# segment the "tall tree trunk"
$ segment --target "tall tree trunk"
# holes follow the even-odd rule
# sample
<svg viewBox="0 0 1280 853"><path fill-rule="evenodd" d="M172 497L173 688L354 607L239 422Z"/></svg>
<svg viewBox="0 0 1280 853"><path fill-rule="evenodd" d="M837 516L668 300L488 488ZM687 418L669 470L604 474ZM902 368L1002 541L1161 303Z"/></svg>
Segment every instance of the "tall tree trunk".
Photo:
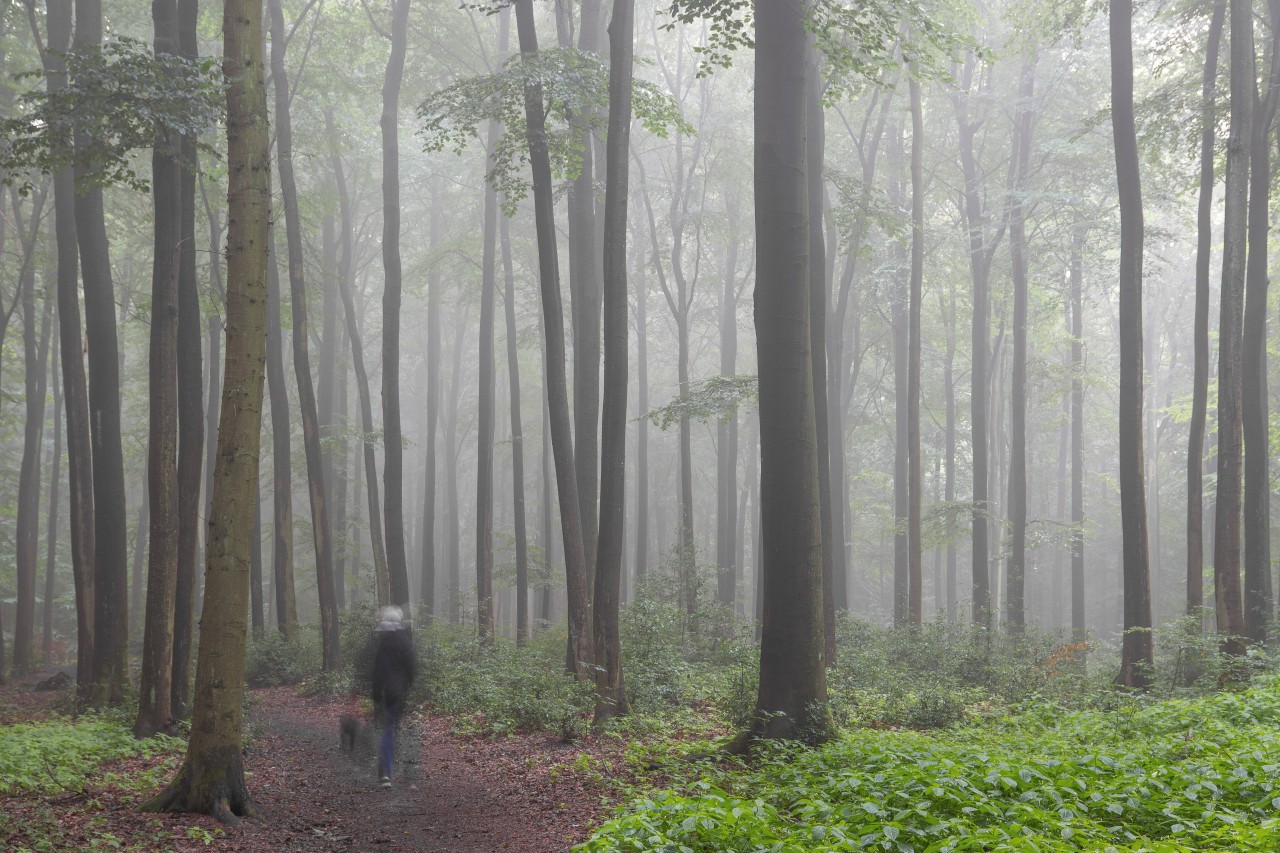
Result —
<svg viewBox="0 0 1280 853"><path fill-rule="evenodd" d="M382 150L383 229L382 250L384 267L382 393L383 400L384 478L386 521L385 547L391 599L407 611L410 601L404 536L403 461L399 379L400 363L400 316L402 285L400 250L399 123L398 107L406 50L410 0L395 0L392 11L391 49L383 85L381 118Z"/></svg>
<svg viewBox="0 0 1280 853"><path fill-rule="evenodd" d="M293 164L289 84L284 62L285 42L282 0L268 0L271 19L271 75L275 92L276 148L285 218L292 319L292 346L308 478L322 645L322 665L325 672L335 672L340 665L341 647L333 572L332 539L327 503L320 426L308 351L309 327L301 226ZM384 364L384 375L395 368ZM407 600L407 583L403 594ZM398 430L395 439L398 448Z"/></svg>
<svg viewBox="0 0 1280 853"><path fill-rule="evenodd" d="M549 405L547 395L543 392L541 399L542 444L540 457L542 494L541 499L541 540L545 566L545 582L540 586L539 593L537 619L543 629L548 628L551 618L552 578L554 578L553 561L554 544L552 533L553 528L554 500L552 485L553 480L550 420Z"/></svg>
<svg viewBox="0 0 1280 853"><path fill-rule="evenodd" d="M323 440L322 445L324 480L333 494L341 494L340 470L346 466L335 464L335 458L345 458L344 450L339 448L341 429L336 429L337 356L343 331L338 322L338 251L335 220L331 210L326 210L321 219L321 235L323 262L323 292L320 349L317 381L317 412ZM345 567L345 527L336 500L330 508L329 518L332 542L334 589L338 610L345 609ZM327 132L333 133L333 110L326 106L325 116Z"/></svg>
<svg viewBox="0 0 1280 853"><path fill-rule="evenodd" d="M1204 604L1203 467L1209 373L1209 324L1214 172L1215 162L1214 141L1217 68L1226 8L1225 0L1219 0L1212 9L1207 45L1202 90L1200 167L1198 196L1194 339L1194 356L1192 406L1189 425L1186 534L1187 538L1186 609L1188 616L1201 616Z"/></svg>
<svg viewBox="0 0 1280 853"><path fill-rule="evenodd" d="M1230 0L1230 133L1227 147L1219 344L1218 438L1214 568L1218 632L1226 637L1223 650L1230 654L1243 655L1245 630L1240 579L1240 537L1242 454L1242 319L1246 264L1250 145L1255 81L1251 5L1240 0Z"/></svg>
<svg viewBox="0 0 1280 853"><path fill-rule="evenodd" d="M649 421L648 364L647 285L646 266L643 262L636 265L635 274L636 378L637 387L636 490L635 531L635 585L637 593L641 590L648 569L649 531Z"/></svg>
<svg viewBox="0 0 1280 853"><path fill-rule="evenodd" d="M441 284L439 266L435 265L428 271L427 300L427 326L426 453L422 532L421 599L425 618L429 620L439 614L435 596L436 578L436 493L438 429L440 392L441 333L440 298ZM436 245L441 226L440 205L433 203L430 218L430 246Z"/></svg>
<svg viewBox="0 0 1280 853"><path fill-rule="evenodd" d="M581 165L568 193L567 205L570 263L570 306L573 347L573 422L574 452L589 597L596 558L598 527L599 454L601 351L602 270L598 242L600 234L596 211L596 157L590 125L597 117L589 113L575 118L582 124L579 140ZM578 49L586 54L604 51L604 18L601 0L583 0L581 4Z"/></svg>
<svg viewBox="0 0 1280 853"><path fill-rule="evenodd" d="M921 377L921 322L924 243L924 195L923 162L924 129L919 82L914 74L909 79L909 92L912 121L912 135L910 159L912 221L907 326L908 355L907 360L907 422L908 482L907 531L908 545L908 607L911 625L920 626L923 620L922 533L922 479L920 417Z"/></svg>
<svg viewBox="0 0 1280 853"><path fill-rule="evenodd" d="M992 258L1001 236L1000 231L989 233L987 229L987 212L983 206L982 177L975 154L974 143L980 121L967 115L972 94L967 94L975 72L976 58L971 56L964 68L962 89L967 93L952 95L957 118L960 158L964 182L963 218L968 235L971 275L973 282L972 334L970 382L972 477L972 619L976 626L989 630L992 625L989 538L989 430L988 426L990 342L990 311L989 280Z"/></svg>
<svg viewBox="0 0 1280 853"><path fill-rule="evenodd" d="M55 595L55 581L59 533L59 507L61 483L61 467L63 447L62 424L63 393L58 382L59 368L59 349L54 347L51 356L52 363L51 372L54 399L53 422L53 439L51 457L52 474L50 480L46 529L46 565L44 583L42 618L42 658L46 666L53 663L53 603Z"/></svg>
<svg viewBox="0 0 1280 853"><path fill-rule="evenodd" d="M284 372L279 276L274 250L274 233L268 248L267 288L266 377L270 400L273 447L273 584L278 630L287 641L297 637L298 621L293 572L293 531L290 414Z"/></svg>
<svg viewBox="0 0 1280 853"><path fill-rule="evenodd" d="M113 285L101 189L91 189L78 196L74 205L83 279L89 372L88 398L94 499L95 638L90 703L97 706L122 702L128 678L127 661L128 588L126 552L126 509L120 417L120 368ZM75 0L76 21L73 48L82 52L94 51L102 42L102 0ZM79 151L89 144L87 136L77 135L76 146Z"/></svg>
<svg viewBox="0 0 1280 853"><path fill-rule="evenodd" d="M157 131L152 157L152 183L155 217L149 353L149 428L147 473L150 514L146 606L138 714L133 727L135 737L143 738L172 729L172 670L178 551L178 490L177 453L178 431L177 378L178 334L178 280L180 261L182 191L179 172L179 140L176 135ZM177 53L177 0L155 0L152 5L155 32L154 47L156 55Z"/></svg>
<svg viewBox="0 0 1280 853"><path fill-rule="evenodd" d="M1123 566L1124 620L1121 668L1116 682L1129 687L1144 688L1149 686L1153 661L1150 588L1143 448L1143 335L1142 312L1143 213L1133 102L1132 0L1110 0L1110 26L1113 130L1121 220L1121 238L1119 284L1120 390L1118 422Z"/></svg>
<svg viewBox="0 0 1280 853"><path fill-rule="evenodd" d="M362 337L352 291L353 283L346 275L339 275L339 285L348 337L351 345L353 370L356 379L361 417L361 445L365 475L370 537L374 563L375 579L379 605L392 604L390 586L383 542L381 503L379 494L373 434L374 430L371 397L368 376L364 361ZM345 187L345 180L340 179L340 186ZM339 196L345 198L345 190ZM338 174L342 174L339 163ZM349 218L344 214L344 222Z"/></svg>
<svg viewBox="0 0 1280 853"><path fill-rule="evenodd" d="M516 560L516 642L522 648L529 638L529 603L528 550L525 487L523 431L520 394L521 390L518 351L518 337L515 314L515 281L508 218L504 216L498 224L504 274L505 294L504 313L507 357L512 453L512 482ZM424 523L424 538L427 530Z"/></svg>
<svg viewBox="0 0 1280 853"><path fill-rule="evenodd" d="M716 539L717 579L717 601L722 607L734 608L738 596L737 582L739 565L736 559L737 499L738 486L737 457L738 413L720 419L717 425L717 535ZM729 225L729 241L726 255L724 280L720 295L719 315L720 373L724 378L736 375L737 347L737 271L739 214L736 194L727 198Z"/></svg>
<svg viewBox="0 0 1280 853"><path fill-rule="evenodd" d="M1071 304L1071 520L1071 614L1072 636L1075 643L1086 642L1084 551L1085 547L1083 493L1084 475L1084 361L1082 281L1083 253L1087 232L1083 223L1078 222L1073 233L1070 276Z"/></svg>
<svg viewBox="0 0 1280 853"><path fill-rule="evenodd" d="M143 569L148 543L148 521L150 513L150 490L145 487L148 478L146 476L134 531L131 578L129 635L137 644L139 640L143 617L145 612L144 599Z"/></svg>
<svg viewBox="0 0 1280 853"><path fill-rule="evenodd" d="M462 371L464 332L466 325L466 312L464 308L457 322L454 340L451 382L449 392L449 404L446 416L444 443L446 448L445 469L445 480L447 516L444 526L446 537L446 564L448 568L447 584L449 605L448 616L451 624L459 624L461 620L461 585L460 528L462 509L458 494L458 427L462 381Z"/></svg>
<svg viewBox="0 0 1280 853"><path fill-rule="evenodd" d="M47 361L51 324L52 294L47 286L39 311L36 302L35 263L42 209L47 193L42 188L34 202L29 232L20 235L23 243L23 260L18 283L23 321L24 385L25 418L23 448L19 480L16 554L17 594L12 666L14 676L26 675L35 668L35 626L41 468L47 383ZM19 208L15 191L15 211Z"/></svg>
<svg viewBox="0 0 1280 853"><path fill-rule="evenodd" d="M911 545L908 531L910 506L910 444L908 392L908 366L910 347L909 313L910 293L910 271L907 278L896 280L892 285L891 301L892 349L894 385L894 451L893 466L894 502L893 623L896 628L911 625L910 594L910 559ZM902 210L903 135L901 125L892 129L889 155L891 171L889 194L891 204L895 210ZM890 251L894 266L901 271L907 259L901 242L896 240Z"/></svg>
<svg viewBox="0 0 1280 853"><path fill-rule="evenodd" d="M65 403L70 539L77 628L77 692L82 698L87 696L92 674L95 612L93 558L95 550L90 431L78 286L78 244L76 230L74 175L70 166L54 174L57 310L62 384ZM72 0L46 0L47 47L41 58L46 72L46 85L51 93L66 87L64 54L70 45L72 34ZM70 146L73 141L64 138L60 144Z"/></svg>
<svg viewBox="0 0 1280 853"><path fill-rule="evenodd" d="M253 528L250 562L250 605L252 634L255 639L261 639L265 633L263 582L262 530L261 511L261 491L259 484L255 489Z"/></svg>
<svg viewBox="0 0 1280 853"><path fill-rule="evenodd" d="M598 724L627 710L620 643L619 616L625 521L625 466L628 377L627 215L634 42L634 0L614 0L612 19L609 26L610 57L609 100L604 218L603 297L604 393L601 416L599 540L596 555L593 613L596 695L595 720Z"/></svg>
<svg viewBox="0 0 1280 853"><path fill-rule="evenodd" d="M258 480L267 292L266 274L270 201L267 112L262 73L262 35L261 4L255 0L227 0L224 11L224 73L227 80L228 192L228 246L227 353L212 512L207 545L206 586L197 664L191 736L183 766L168 787L145 805L144 809L204 812L230 823L258 813L245 787L242 759L244 673L253 513Z"/></svg>
<svg viewBox="0 0 1280 853"><path fill-rule="evenodd" d="M565 667L585 679L592 659L587 582L587 568L579 506L577 480L570 420L565 365L563 318L561 306L550 165L546 136L542 87L539 83L525 88L525 113L532 171L541 291L545 334L544 377L548 402L566 565L566 578L569 606L569 625ZM536 56L538 48L531 0L518 0L515 4L520 51L527 57Z"/></svg>
<svg viewBox="0 0 1280 853"><path fill-rule="evenodd" d="M824 191L825 116L821 98L820 59L816 46L810 44L806 85L807 192L809 237L809 265L810 355L812 363L812 385L814 405L823 576L824 640L824 663L833 667L836 657L835 612L835 589L832 530L832 507L830 481L829 424L826 375L827 369L826 333L828 300L827 255L823 226Z"/></svg>
<svg viewBox="0 0 1280 853"><path fill-rule="evenodd" d="M1265 643L1274 614L1270 536L1270 453L1267 373L1268 247L1271 175L1270 146L1280 81L1280 0L1269 0L1272 46L1266 84L1262 98L1255 96L1250 159L1250 191L1248 217L1248 251L1242 332L1241 399L1242 435L1247 462L1244 468L1243 532L1244 536L1244 617L1246 634L1254 643Z"/></svg>
<svg viewBox="0 0 1280 853"><path fill-rule="evenodd" d="M1025 589L1027 510L1027 478L1026 463L1028 272L1024 198L1029 169L1034 116L1030 102L1034 91L1035 55L1033 46L1024 57L1021 68L1014 136L1014 186L1010 208L1009 239L1014 297L1011 421L1011 454L1008 489L1008 509L1011 525L1011 549L1007 564L1006 622L1011 633L1021 634L1025 625Z"/></svg>
<svg viewBox="0 0 1280 853"><path fill-rule="evenodd" d="M948 285L948 301L943 310L944 321L946 325L946 344L944 368L945 420L944 500L948 508L945 583L946 616L949 623L955 623L958 617L957 563L956 534L951 508L956 500L956 427L955 376L956 328L957 320L955 284L951 280Z"/></svg>
<svg viewBox="0 0 1280 853"><path fill-rule="evenodd" d="M195 221L196 148L193 137L183 136L179 169L181 220L177 305L178 315L177 366L178 441L177 454L178 499L178 542L170 709L176 720L190 716L190 679L198 553L201 528L201 481L205 435L202 393L203 369L201 346L200 294L196 268ZM178 47L181 55L192 60L198 58L197 36L198 0L177 0ZM217 366L211 362L210 373L216 372Z"/></svg>
<svg viewBox="0 0 1280 853"><path fill-rule="evenodd" d="M495 427L495 389L496 373L494 347L498 198L496 190L486 184L483 203L482 278L478 340L479 344L477 390L478 399L475 581L478 632L481 643L492 643L494 629L493 570L493 450ZM486 146L488 171L494 167L493 157L501 132L497 121L488 122ZM504 14L499 37L499 56L505 56L506 18Z"/></svg>
<svg viewBox="0 0 1280 853"><path fill-rule="evenodd" d="M823 564L809 324L809 243L805 125L807 75L816 71L806 63L808 37L804 25L805 4L756 3L755 159L757 270L755 317L760 374L761 484L764 555L763 619L759 684L754 731L761 736L819 740L827 736L823 614Z"/></svg>

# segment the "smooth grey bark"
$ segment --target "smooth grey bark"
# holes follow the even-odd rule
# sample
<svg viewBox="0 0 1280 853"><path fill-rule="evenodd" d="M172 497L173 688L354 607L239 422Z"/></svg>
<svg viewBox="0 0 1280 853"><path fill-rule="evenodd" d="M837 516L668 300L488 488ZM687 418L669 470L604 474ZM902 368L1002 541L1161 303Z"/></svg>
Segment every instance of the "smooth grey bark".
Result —
<svg viewBox="0 0 1280 853"><path fill-rule="evenodd" d="M525 487L524 436L521 412L521 389L515 309L516 289L508 219L504 216L499 223L499 238L503 264L505 292L504 308L511 426L513 519L516 553L516 641L518 646L525 646L529 636L529 600L528 545Z"/></svg>
<svg viewBox="0 0 1280 853"><path fill-rule="evenodd" d="M560 295L551 171L546 137L542 86L528 85L525 91L525 113L531 164L544 326L544 373L565 553L569 622L566 656L566 668L584 679L592 660L586 555L584 549L565 369L565 340ZM531 0L518 0L515 4L520 51L526 55L536 55L538 48Z"/></svg>
<svg viewBox="0 0 1280 853"><path fill-rule="evenodd" d="M1267 374L1267 323L1269 276L1268 238L1270 226L1271 138L1280 84L1280 0L1268 2L1271 32L1270 64L1262 97L1255 95L1250 160L1250 191L1248 214L1248 247L1241 346L1242 432L1245 454L1242 520L1244 543L1244 618L1246 634L1254 643L1266 643L1274 612L1270 535L1271 466Z"/></svg>
<svg viewBox="0 0 1280 853"><path fill-rule="evenodd" d="M291 640L297 635L298 621L293 572L293 528L290 414L284 372L279 273L274 251L274 233L270 237L267 274L266 357L265 371L271 412L273 473L273 584L278 630L286 640Z"/></svg>
<svg viewBox="0 0 1280 853"><path fill-rule="evenodd" d="M426 366L427 366L425 476L422 529L423 536L420 593L425 618L430 619L439 614L436 599L436 519L438 432L440 394L441 332L440 301L441 280L438 264L428 272ZM430 219L430 245L435 247L441 227L441 213L438 205L433 204Z"/></svg>
<svg viewBox="0 0 1280 853"><path fill-rule="evenodd" d="M738 580L741 564L737 558L738 426L739 415L736 411L731 417L720 419L717 425L717 523L716 527L717 601L722 607L736 608L738 593ZM741 226L737 195L733 194L726 199L729 227L729 240L726 254L724 280L720 293L719 314L720 376L731 377L736 374L737 348L737 271L739 247L738 233Z"/></svg>
<svg viewBox="0 0 1280 853"><path fill-rule="evenodd" d="M63 393L57 380L59 368L59 349L53 346L51 356L51 383L54 397L53 420L53 436L50 466L52 470L50 479L46 525L46 564L44 581L42 619L42 658L46 665L53 663L53 610L59 534L59 512L63 447L62 417Z"/></svg>
<svg viewBox="0 0 1280 853"><path fill-rule="evenodd" d="M1085 599L1084 468L1084 361L1083 318L1083 253L1087 233L1084 223L1077 223L1073 235L1070 274L1071 306L1071 520L1071 620L1073 641L1080 644L1087 640Z"/></svg>
<svg viewBox="0 0 1280 853"><path fill-rule="evenodd" d="M307 472L321 633L322 665L324 672L334 672L340 667L341 649L336 594L334 590L332 535L328 510L319 419L309 358L309 321L300 216L293 162L289 83L285 66L285 38L282 0L268 0L270 14L272 81L275 94L275 122L277 165L284 209L292 322L291 342ZM394 368L384 365L384 377ZM407 583L403 594L407 600Z"/></svg>
<svg viewBox="0 0 1280 853"><path fill-rule="evenodd" d="M88 354L88 401L94 499L94 618L95 634L89 702L92 706L114 705L123 701L128 677L127 655L128 589L126 550L126 502L121 439L120 368L114 290L101 189L90 189L77 197L74 208L82 274ZM101 45L103 29L101 0L75 0L75 26L73 50L90 51ZM89 140L78 134L76 149L82 149Z"/></svg>
<svg viewBox="0 0 1280 853"><path fill-rule="evenodd" d="M824 659L823 564L809 312L809 230L805 121L807 76L815 71L807 61L808 35L804 27L805 3L756 3L755 161L757 273L755 304L760 399L762 528L764 553L762 630L759 687L753 732L760 736L817 741L829 736Z"/></svg>
<svg viewBox="0 0 1280 853"><path fill-rule="evenodd" d="M1215 147L1216 79L1226 8L1225 0L1220 0L1213 5L1206 49L1201 101L1201 137L1197 221L1196 275L1193 338L1194 352L1192 402L1189 425L1187 463L1187 516L1186 613L1191 616L1204 616L1203 470L1210 357L1209 325Z"/></svg>
<svg viewBox="0 0 1280 853"><path fill-rule="evenodd" d="M911 219L910 269L907 314L907 417L906 421L908 466L907 544L908 548L908 606L910 625L921 626L923 619L922 524L922 474L920 420L921 374L921 328L924 246L924 187L923 164L924 128L919 80L913 73L908 80L912 131L910 155Z"/></svg>
<svg viewBox="0 0 1280 853"><path fill-rule="evenodd" d="M386 524L385 546L391 600L407 611L410 601L404 534L403 459L399 380L400 370L400 313L402 297L402 276L400 252L400 189L398 137L399 127L398 107L406 51L410 0L394 0L390 30L391 49L383 85L381 113L383 221L382 251L385 277L383 302L382 377L384 452L384 477Z"/></svg>
<svg viewBox="0 0 1280 853"><path fill-rule="evenodd" d="M1230 45L1230 127L1227 148L1224 197L1223 248L1219 341L1218 438L1214 557L1215 595L1218 632L1226 638L1222 647L1228 654L1243 655L1245 630L1240 572L1241 567L1242 401L1242 321L1246 268L1249 176L1255 85L1252 6L1243 0L1231 0L1229 7Z"/></svg>
<svg viewBox="0 0 1280 853"><path fill-rule="evenodd" d="M1110 25L1113 133L1121 222L1119 285L1120 390L1118 419L1123 582L1123 635L1121 667L1116 682L1125 686L1145 689L1150 683L1153 654L1150 587L1143 447L1143 334L1142 311L1143 212L1133 100L1132 6L1130 0L1110 0Z"/></svg>

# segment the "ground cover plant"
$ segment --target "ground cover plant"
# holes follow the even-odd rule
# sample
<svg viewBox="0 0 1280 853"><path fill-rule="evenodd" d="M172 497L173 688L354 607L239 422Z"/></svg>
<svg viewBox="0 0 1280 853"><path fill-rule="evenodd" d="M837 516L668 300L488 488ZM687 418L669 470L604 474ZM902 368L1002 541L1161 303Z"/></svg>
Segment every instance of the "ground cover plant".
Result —
<svg viewBox="0 0 1280 853"><path fill-rule="evenodd" d="M766 744L748 760L705 763L679 770L668 786L635 797L580 850L744 851L833 851L873 849L913 852L1106 850L1129 851L1276 850L1280 842L1280 677L1262 674L1248 690L1181 698L1142 697L1098 687L1079 691L1071 705L1039 696L997 709L998 692L988 692L951 726L935 730L886 730L884 722L847 728L831 743L818 749ZM875 637L864 648L930 643L929 638ZM941 657L937 669L916 671L946 683L948 668ZM1034 669L1037 657L1027 654L1023 666L1009 656L1008 667ZM1062 687L1049 677L1043 684L1050 691Z"/></svg>

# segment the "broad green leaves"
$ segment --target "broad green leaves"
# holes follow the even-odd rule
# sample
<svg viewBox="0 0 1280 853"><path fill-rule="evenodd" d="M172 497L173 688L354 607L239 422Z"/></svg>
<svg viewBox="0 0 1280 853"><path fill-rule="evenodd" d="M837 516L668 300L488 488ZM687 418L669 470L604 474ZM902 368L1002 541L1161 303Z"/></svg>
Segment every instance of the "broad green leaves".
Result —
<svg viewBox="0 0 1280 853"><path fill-rule="evenodd" d="M659 429L664 431L685 418L696 421L716 420L727 420L733 417L741 404L758 399L758 377L754 374L740 374L731 376L716 376L692 384L690 391L677 397L665 406L652 410L644 415Z"/></svg>
<svg viewBox="0 0 1280 853"><path fill-rule="evenodd" d="M419 107L420 135L428 152L449 150L460 155L491 119L506 128L491 155L491 167L485 178L502 197L505 212L511 216L528 191L524 168L529 159L524 109L525 87L542 84L547 124L547 145L553 170L560 179L572 180L581 169L581 137L583 117L598 117L601 125L593 128L599 135L604 133L603 120L608 114L608 64L598 56L570 48L545 49L533 55L516 54L497 73L462 79L428 97ZM675 101L644 80L634 81L633 112L647 130L664 138L671 127L691 136L695 131L681 116Z"/></svg>
<svg viewBox="0 0 1280 853"><path fill-rule="evenodd" d="M66 54L68 85L52 94L39 87L20 96L17 115L0 121L0 168L6 183L15 184L24 195L30 192L35 174L51 174L71 165L79 168L78 187L79 191L119 184L145 192L148 178L135 172L131 155L154 144L158 131L196 138L220 122L224 108L223 79L218 59L191 60L172 55L155 55L145 43L120 37L91 52ZM78 151L73 151L69 141L79 133ZM23 77L44 79L40 72L32 72Z"/></svg>

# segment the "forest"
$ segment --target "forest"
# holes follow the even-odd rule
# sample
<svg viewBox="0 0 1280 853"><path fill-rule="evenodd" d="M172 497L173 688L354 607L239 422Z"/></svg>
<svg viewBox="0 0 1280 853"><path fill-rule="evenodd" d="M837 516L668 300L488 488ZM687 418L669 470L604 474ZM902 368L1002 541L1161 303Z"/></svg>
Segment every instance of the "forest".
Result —
<svg viewBox="0 0 1280 853"><path fill-rule="evenodd" d="M1279 469L1277 294L1269 289L1274 157L1280 153L1280 0L417 0L0 0L0 846L7 850L798 851L1280 851L1280 678L1271 499Z"/></svg>

